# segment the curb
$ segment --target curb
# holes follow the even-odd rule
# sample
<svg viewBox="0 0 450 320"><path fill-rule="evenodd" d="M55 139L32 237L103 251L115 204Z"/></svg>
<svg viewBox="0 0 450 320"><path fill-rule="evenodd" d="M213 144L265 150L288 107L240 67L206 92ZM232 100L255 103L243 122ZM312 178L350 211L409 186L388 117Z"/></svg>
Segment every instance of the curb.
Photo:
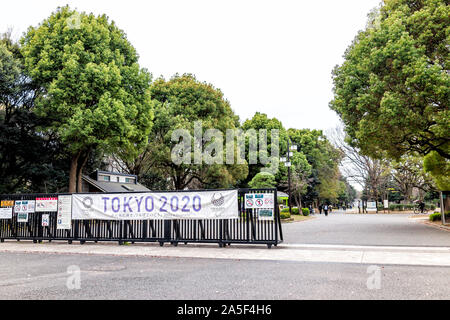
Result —
<svg viewBox="0 0 450 320"><path fill-rule="evenodd" d="M431 227L445 231L450 232L450 226L440 225L433 223L432 223L428 221L418 221L418 222Z"/></svg>

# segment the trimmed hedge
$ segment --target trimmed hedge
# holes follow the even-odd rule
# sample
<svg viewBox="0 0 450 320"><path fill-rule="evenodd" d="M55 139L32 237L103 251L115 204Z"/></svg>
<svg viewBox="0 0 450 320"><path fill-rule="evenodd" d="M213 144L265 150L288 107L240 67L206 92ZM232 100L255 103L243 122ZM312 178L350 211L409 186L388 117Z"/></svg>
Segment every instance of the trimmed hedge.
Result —
<svg viewBox="0 0 450 320"><path fill-rule="evenodd" d="M309 208L302 208L302 212L303 216L309 216L310 212Z"/></svg>

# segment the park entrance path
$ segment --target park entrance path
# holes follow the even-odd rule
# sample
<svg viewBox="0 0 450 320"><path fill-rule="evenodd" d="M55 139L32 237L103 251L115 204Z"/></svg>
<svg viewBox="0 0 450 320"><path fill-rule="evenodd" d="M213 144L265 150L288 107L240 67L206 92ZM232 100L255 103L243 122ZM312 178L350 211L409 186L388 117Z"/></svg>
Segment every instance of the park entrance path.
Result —
<svg viewBox="0 0 450 320"><path fill-rule="evenodd" d="M423 246L427 247L434 246L450 246L450 232L434 228L423 224L416 219L410 218L412 214L348 214L333 212L326 217L322 214L314 214L315 219L294 223L289 223L283 224L284 243L293 244L316 244L339 245L374 246Z"/></svg>

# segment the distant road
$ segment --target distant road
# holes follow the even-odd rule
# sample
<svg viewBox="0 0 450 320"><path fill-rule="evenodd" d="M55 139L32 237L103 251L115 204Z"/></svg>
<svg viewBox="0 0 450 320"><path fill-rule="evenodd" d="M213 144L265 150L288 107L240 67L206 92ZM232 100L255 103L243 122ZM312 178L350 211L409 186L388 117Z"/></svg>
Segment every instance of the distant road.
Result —
<svg viewBox="0 0 450 320"><path fill-rule="evenodd" d="M417 222L413 219L409 218L413 214L344 214L341 212L333 212L326 217L322 214L315 214L316 219L310 220L303 222L283 224L284 239L286 243L340 244L351 245L382 245L415 246L450 246L450 232L439 230L422 224Z"/></svg>

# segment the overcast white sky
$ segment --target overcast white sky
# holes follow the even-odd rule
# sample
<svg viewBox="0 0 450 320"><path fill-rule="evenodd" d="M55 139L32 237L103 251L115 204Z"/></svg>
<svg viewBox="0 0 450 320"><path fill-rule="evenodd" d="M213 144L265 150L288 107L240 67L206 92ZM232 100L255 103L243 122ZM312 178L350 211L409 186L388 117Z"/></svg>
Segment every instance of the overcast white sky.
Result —
<svg viewBox="0 0 450 320"><path fill-rule="evenodd" d="M8 27L13 27L15 36L19 37L31 25L35 26L59 6L67 4L79 10L99 14L105 13L125 31L140 55L140 65L148 69L156 77L162 75L167 78L176 73L194 73L199 80L209 82L221 89L242 121L251 117L257 111L263 112L282 121L285 127L325 129L335 127L340 120L327 106L332 97L331 71L334 66L342 62L342 55L358 31L365 27L368 12L379 4L380 0L265 1L163 0L140 1L134 0L121 1L103 0L46 0L35 1L15 0L2 3L0 14L0 32L6 31Z"/></svg>

